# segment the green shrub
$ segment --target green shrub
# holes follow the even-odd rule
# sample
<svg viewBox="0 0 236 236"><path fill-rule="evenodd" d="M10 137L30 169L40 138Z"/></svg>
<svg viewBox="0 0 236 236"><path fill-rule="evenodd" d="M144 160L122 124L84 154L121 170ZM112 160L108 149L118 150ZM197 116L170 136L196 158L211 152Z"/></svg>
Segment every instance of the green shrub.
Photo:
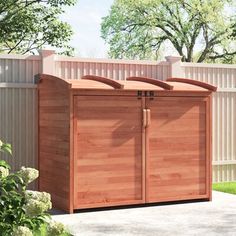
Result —
<svg viewBox="0 0 236 236"><path fill-rule="evenodd" d="M63 224L52 221L50 216L47 212L52 206L50 194L43 192L33 191L27 190L27 185L38 178L39 173L37 169L23 167L18 171L14 173L10 173L10 166L5 160L0 160L0 231L2 236L30 236L37 235L44 236L69 235L65 229ZM0 151L11 154L11 145L0 141Z"/></svg>

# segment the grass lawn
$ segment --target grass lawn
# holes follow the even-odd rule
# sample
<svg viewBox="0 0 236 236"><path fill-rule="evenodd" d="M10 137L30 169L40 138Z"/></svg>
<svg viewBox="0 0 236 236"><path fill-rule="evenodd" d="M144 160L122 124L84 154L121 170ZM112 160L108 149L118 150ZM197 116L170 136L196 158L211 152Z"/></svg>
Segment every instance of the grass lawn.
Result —
<svg viewBox="0 0 236 236"><path fill-rule="evenodd" d="M225 182L223 183L214 183L213 186L213 190L219 191L222 192L234 194L236 195L236 182Z"/></svg>

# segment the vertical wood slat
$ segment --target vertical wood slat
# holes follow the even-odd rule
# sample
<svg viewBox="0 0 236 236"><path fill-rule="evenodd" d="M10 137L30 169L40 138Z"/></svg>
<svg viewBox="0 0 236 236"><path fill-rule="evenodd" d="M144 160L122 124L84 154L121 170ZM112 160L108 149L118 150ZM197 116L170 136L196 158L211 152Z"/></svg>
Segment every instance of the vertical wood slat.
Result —
<svg viewBox="0 0 236 236"><path fill-rule="evenodd" d="M218 91L213 95L213 110L212 114L213 123L212 127L213 135L213 182L236 181L236 124L236 67L232 65L220 65L185 63L183 63L183 69L185 73L185 77L190 78L212 84L218 87Z"/></svg>

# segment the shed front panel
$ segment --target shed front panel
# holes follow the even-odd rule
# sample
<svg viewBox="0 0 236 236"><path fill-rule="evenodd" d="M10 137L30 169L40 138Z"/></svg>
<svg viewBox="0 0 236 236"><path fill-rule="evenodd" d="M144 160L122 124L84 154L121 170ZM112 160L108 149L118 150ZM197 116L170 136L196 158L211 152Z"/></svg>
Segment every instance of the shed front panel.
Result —
<svg viewBox="0 0 236 236"><path fill-rule="evenodd" d="M202 98L172 97L157 97L152 100L147 100L147 107L151 112L151 124L147 131L148 144L147 151L147 201L152 202L198 198L207 193L206 172L207 139L206 135L207 131L207 119L206 112L207 106L206 99Z"/></svg>
<svg viewBox="0 0 236 236"><path fill-rule="evenodd" d="M114 96L74 96L74 208L82 208L98 206L120 205L122 204L143 203L144 190L142 184L144 176L142 175L142 100L136 97Z"/></svg>

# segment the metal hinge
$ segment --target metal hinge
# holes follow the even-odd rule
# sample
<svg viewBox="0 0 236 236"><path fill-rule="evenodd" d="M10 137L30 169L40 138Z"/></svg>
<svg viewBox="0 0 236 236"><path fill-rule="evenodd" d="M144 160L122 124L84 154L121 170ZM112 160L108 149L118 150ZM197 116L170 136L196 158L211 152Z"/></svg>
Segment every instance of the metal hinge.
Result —
<svg viewBox="0 0 236 236"><path fill-rule="evenodd" d="M145 92L141 91L137 91L137 95L138 99L141 99L142 96L147 97L151 98L149 99L152 100L154 99L154 91L143 91Z"/></svg>
<svg viewBox="0 0 236 236"><path fill-rule="evenodd" d="M152 100L154 99L154 91L145 91L145 97L149 97L151 101Z"/></svg>
<svg viewBox="0 0 236 236"><path fill-rule="evenodd" d="M154 100L154 91L151 91L149 92L150 96L150 100Z"/></svg>
<svg viewBox="0 0 236 236"><path fill-rule="evenodd" d="M138 99L141 99L142 97L142 91L137 91L137 95Z"/></svg>

